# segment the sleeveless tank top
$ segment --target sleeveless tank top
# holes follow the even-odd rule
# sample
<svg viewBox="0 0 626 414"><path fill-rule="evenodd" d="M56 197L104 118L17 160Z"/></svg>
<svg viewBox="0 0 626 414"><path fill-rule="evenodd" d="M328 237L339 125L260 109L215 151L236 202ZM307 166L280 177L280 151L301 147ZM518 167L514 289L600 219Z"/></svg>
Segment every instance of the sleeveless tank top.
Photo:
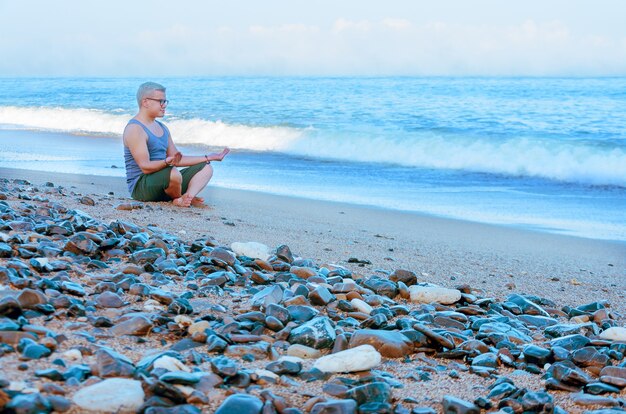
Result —
<svg viewBox="0 0 626 414"><path fill-rule="evenodd" d="M168 145L169 131L160 121L155 121L160 125L164 132L161 137L156 136L152 131L139 121L135 119L131 119L127 124L137 124L141 126L148 136L147 145L150 161L159 160L165 160ZM137 182L143 173L131 153L128 147L124 145L124 153L126 173L126 180L131 196Z"/></svg>

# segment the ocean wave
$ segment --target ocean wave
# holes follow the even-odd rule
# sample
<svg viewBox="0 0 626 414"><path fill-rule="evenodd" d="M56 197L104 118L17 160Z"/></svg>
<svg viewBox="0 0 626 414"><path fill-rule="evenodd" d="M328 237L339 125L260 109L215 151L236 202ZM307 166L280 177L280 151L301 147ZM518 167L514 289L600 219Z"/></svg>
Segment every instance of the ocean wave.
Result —
<svg viewBox="0 0 626 414"><path fill-rule="evenodd" d="M256 151L274 151L292 155L334 160L392 164L410 167L459 170L515 176L524 176L595 185L612 185L626 187L626 147L613 145L602 145L589 141L564 140L526 137L488 138L433 132L382 134L375 132L368 134L346 133L309 128L296 128L281 126L248 126L201 119L178 119L171 117L166 121L177 143L210 146L227 146L237 149ZM130 116L126 114L115 114L89 109L46 108L5 106L0 108L0 124L12 125L30 129L59 131L70 133L89 133L119 136Z"/></svg>

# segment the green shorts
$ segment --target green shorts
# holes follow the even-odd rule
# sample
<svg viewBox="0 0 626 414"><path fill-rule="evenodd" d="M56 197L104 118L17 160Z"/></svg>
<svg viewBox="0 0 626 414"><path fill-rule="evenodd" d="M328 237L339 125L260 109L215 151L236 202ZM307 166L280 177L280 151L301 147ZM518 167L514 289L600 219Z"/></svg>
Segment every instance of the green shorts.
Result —
<svg viewBox="0 0 626 414"><path fill-rule="evenodd" d="M136 184L131 195L133 199L141 201L169 201L173 199L163 191L169 187L170 175L172 167L167 167L152 174L142 174ZM208 163L202 162L180 170L182 177L182 194L186 193L190 180Z"/></svg>

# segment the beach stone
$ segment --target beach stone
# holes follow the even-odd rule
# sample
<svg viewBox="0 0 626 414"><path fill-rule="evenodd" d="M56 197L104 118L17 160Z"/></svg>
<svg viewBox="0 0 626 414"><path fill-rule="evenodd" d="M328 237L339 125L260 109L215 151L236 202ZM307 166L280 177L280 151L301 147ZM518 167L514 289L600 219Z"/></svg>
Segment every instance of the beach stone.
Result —
<svg viewBox="0 0 626 414"><path fill-rule="evenodd" d="M289 314L289 319L293 320L297 322L306 322L311 320L320 313L318 310L310 306L300 305L290 305L286 308Z"/></svg>
<svg viewBox="0 0 626 414"><path fill-rule="evenodd" d="M546 317L534 315L527 315L520 315L516 318L527 326L531 326L539 328L543 328L551 326L558 324L558 320L550 317Z"/></svg>
<svg viewBox="0 0 626 414"><path fill-rule="evenodd" d="M317 273L313 268L296 266L291 266L290 271L290 272L294 274L300 278L306 280L317 275Z"/></svg>
<svg viewBox="0 0 626 414"><path fill-rule="evenodd" d="M264 341L260 341L250 345L229 345L224 351L224 355L229 356L235 357L235 356L239 357L248 354L252 355L257 358L265 358L268 356L270 349L270 344Z"/></svg>
<svg viewBox="0 0 626 414"><path fill-rule="evenodd" d="M480 414L481 411L479 407L472 403L450 395L445 395L442 402L443 414Z"/></svg>
<svg viewBox="0 0 626 414"><path fill-rule="evenodd" d="M11 296L8 296L0 299L0 315L9 317L14 319L18 317L22 314L22 308L17 299Z"/></svg>
<svg viewBox="0 0 626 414"><path fill-rule="evenodd" d="M527 363L536 364L534 365L542 366L551 361L552 350L533 345L528 345L523 348L522 352L524 356Z"/></svg>
<svg viewBox="0 0 626 414"><path fill-rule="evenodd" d="M601 370L600 375L600 379L605 382L621 387L626 387L626 366L606 366Z"/></svg>
<svg viewBox="0 0 626 414"><path fill-rule="evenodd" d="M389 280L377 277L373 277L363 282L363 287L370 289L379 295L385 296L393 299L398 293L398 289L397 284Z"/></svg>
<svg viewBox="0 0 626 414"><path fill-rule="evenodd" d="M585 385L593 381L593 378L588 374L579 368L570 361L561 361L551 365L547 370L547 374L551 377L565 384L577 386Z"/></svg>
<svg viewBox="0 0 626 414"><path fill-rule="evenodd" d="M380 402L384 403L390 401L392 394L390 385L384 382L373 382L368 384L362 385L351 389L346 392L346 397L355 400L359 406L366 403L376 402Z"/></svg>
<svg viewBox="0 0 626 414"><path fill-rule="evenodd" d="M593 367L591 366L603 367L607 365L609 361L609 357L605 354L598 351L595 347L588 346L579 349L572 352L570 357L573 362L577 365L581 367Z"/></svg>
<svg viewBox="0 0 626 414"><path fill-rule="evenodd" d="M532 315L536 315L546 317L550 316L545 310L538 305L526 298L518 294L513 294L508 296L505 303L512 303L519 307L524 314Z"/></svg>
<svg viewBox="0 0 626 414"><path fill-rule="evenodd" d="M397 269L389 276L389 280L396 282L401 282L408 286L415 285L417 282L417 278L415 273L407 270Z"/></svg>
<svg viewBox="0 0 626 414"><path fill-rule="evenodd" d="M600 333L599 337L606 340L626 342L626 327L611 327Z"/></svg>
<svg viewBox="0 0 626 414"><path fill-rule="evenodd" d="M549 342L549 344L552 348L559 347L571 351L584 347L590 343L590 339L582 335L578 334L570 335L554 339Z"/></svg>
<svg viewBox="0 0 626 414"><path fill-rule="evenodd" d="M131 360L124 356L110 349L101 348L95 353L96 359L96 370L99 376L103 378L114 377L132 377L134 373L135 368Z"/></svg>
<svg viewBox="0 0 626 414"><path fill-rule="evenodd" d="M350 303L356 310L357 311L362 312L368 315L372 312L373 308L373 307L368 304L364 301L360 299L356 298L355 298L350 301Z"/></svg>
<svg viewBox="0 0 626 414"><path fill-rule="evenodd" d="M200 376L195 373L191 373L182 371L174 371L172 372L167 372L159 376L159 381L161 381L169 384L192 385L198 383L200 380Z"/></svg>
<svg viewBox="0 0 626 414"><path fill-rule="evenodd" d="M436 286L422 286L415 285L409 286L409 290L411 302L418 303L423 303L427 304L431 303L452 304L458 302L461 298L461 292L456 289L452 289Z"/></svg>
<svg viewBox="0 0 626 414"><path fill-rule="evenodd" d="M519 401L520 401L524 412L528 412L545 413L553 412L554 407L553 404L553 397L549 394L545 392L537 392L529 391L524 394Z"/></svg>
<svg viewBox="0 0 626 414"><path fill-rule="evenodd" d="M304 359L314 359L318 358L322 355L320 351L314 348L303 345L297 344L293 344L288 347L287 351L287 355Z"/></svg>
<svg viewBox="0 0 626 414"><path fill-rule="evenodd" d="M335 299L334 295L324 286L317 286L313 291L309 293L309 299L313 305L324 306Z"/></svg>
<svg viewBox="0 0 626 414"><path fill-rule="evenodd" d="M25 288L20 293L17 297L17 301L23 309L28 309L33 308L37 305L45 304L48 303L48 298L41 292L33 289Z"/></svg>
<svg viewBox="0 0 626 414"><path fill-rule="evenodd" d="M72 236L66 243L63 249L77 255L92 255L98 250L98 246L87 234L79 233Z"/></svg>
<svg viewBox="0 0 626 414"><path fill-rule="evenodd" d="M239 368L237 363L233 360L226 357L222 356L220 357L212 358L210 361L211 368L213 372L223 377L231 377L237 375Z"/></svg>
<svg viewBox="0 0 626 414"><path fill-rule="evenodd" d="M596 382L587 383L584 387L584 391L590 394L597 395L609 393L620 393L620 388L601 382Z"/></svg>
<svg viewBox="0 0 626 414"><path fill-rule="evenodd" d="M189 367L188 367L182 362L178 359L172 356L168 355L162 355L153 361L152 365L152 369L156 369L160 368L172 372L180 371L187 372L191 371Z"/></svg>
<svg viewBox="0 0 626 414"><path fill-rule="evenodd" d="M320 358L314 363L313 367L323 372L333 373L352 372L363 371L371 369L379 365L381 361L381 355L372 345L361 345L350 349L327 355Z"/></svg>
<svg viewBox="0 0 626 414"><path fill-rule="evenodd" d="M230 247L237 256L244 256L249 257L255 259L267 260L271 254L269 247L261 243L255 242L233 242Z"/></svg>
<svg viewBox="0 0 626 414"><path fill-rule="evenodd" d="M77 392L72 399L75 404L85 411L94 412L131 413L138 411L143 404L145 395L140 381L120 378L110 378L89 386L84 387Z"/></svg>
<svg viewBox="0 0 626 414"><path fill-rule="evenodd" d="M316 403L311 409L310 414L357 414L357 404L355 400L351 399L343 399L341 400L330 400Z"/></svg>
<svg viewBox="0 0 626 414"><path fill-rule="evenodd" d="M86 295L86 291L85 291L84 287L77 283L68 281L65 281L61 283L61 290L75 296L79 296L81 297Z"/></svg>
<svg viewBox="0 0 626 414"><path fill-rule="evenodd" d="M108 291L106 291L98 295L96 299L96 306L103 308L119 308L124 306L124 301L115 293Z"/></svg>
<svg viewBox="0 0 626 414"><path fill-rule="evenodd" d="M50 413L52 410L52 405L48 399L39 393L35 393L31 394L20 394L11 399L4 407L3 412L19 414L37 414Z"/></svg>
<svg viewBox="0 0 626 414"><path fill-rule="evenodd" d="M215 414L261 414L263 404L261 400L254 396L246 394L233 394L226 398L215 412Z"/></svg>
<svg viewBox="0 0 626 414"><path fill-rule="evenodd" d="M336 338L336 333L328 317L317 317L293 329L289 335L288 341L293 344L299 344L309 346L316 349L331 348Z"/></svg>
<svg viewBox="0 0 626 414"><path fill-rule="evenodd" d="M280 359L282 360L270 362L265 368L265 369L278 375L285 375L283 374L292 375L297 375L302 369L302 364L299 362L284 359Z"/></svg>
<svg viewBox="0 0 626 414"><path fill-rule="evenodd" d="M547 327L544 330L544 334L554 338L572 335L575 334L583 334L590 333L594 335L598 334L599 332L598 326L594 323L590 322L589 323L569 324L559 324Z"/></svg>
<svg viewBox="0 0 626 414"><path fill-rule="evenodd" d="M518 388L514 385L508 382L500 382L502 383L497 383L492 386L488 395L488 399L502 399L507 397L518 391Z"/></svg>
<svg viewBox="0 0 626 414"><path fill-rule="evenodd" d="M205 333L206 329L210 329L210 325L208 321L203 320L192 323L187 329L188 333L188 334L193 336L194 334L201 333Z"/></svg>
<svg viewBox="0 0 626 414"><path fill-rule="evenodd" d="M514 343L523 344L532 342L532 338L528 335L517 329L503 322L489 322L481 325L478 332L477 339L482 339L482 337L493 337L494 334L501 336Z"/></svg>
<svg viewBox="0 0 626 414"><path fill-rule="evenodd" d="M412 354L414 346L413 342L403 334L397 331L389 331L369 329L361 329L354 332L349 342L349 348L355 348L364 345L371 345L383 356L389 358L399 358Z"/></svg>
<svg viewBox="0 0 626 414"><path fill-rule="evenodd" d="M597 395L593 395L581 392L570 394L570 397L575 404L582 406L596 406L615 407L620 405L620 401L614 398L605 397ZM610 414L616 413L615 411L611 411Z"/></svg>
<svg viewBox="0 0 626 414"><path fill-rule="evenodd" d="M48 348L42 345L35 343L30 343L23 348L22 354L23 358L30 359L38 359L46 357L51 355L52 351Z"/></svg>
<svg viewBox="0 0 626 414"><path fill-rule="evenodd" d="M133 262L137 264L154 263L158 258L162 257L166 257L165 251L161 248L147 248L149 249L144 249L137 251L130 256L130 258Z"/></svg>
<svg viewBox="0 0 626 414"><path fill-rule="evenodd" d="M215 247L208 256L211 258L216 259L223 262L229 266L234 266L237 260L234 253L224 248L220 247Z"/></svg>
<svg viewBox="0 0 626 414"><path fill-rule="evenodd" d="M124 321L119 323L112 327L110 331L116 336L127 335L142 336L146 335L152 330L153 324L144 316L134 316Z"/></svg>
<svg viewBox="0 0 626 414"><path fill-rule="evenodd" d="M250 299L250 303L252 307L256 308L265 309L271 304L278 304L282 301L283 295L283 290L280 285L272 285L265 288L257 293Z"/></svg>
<svg viewBox="0 0 626 414"><path fill-rule="evenodd" d="M290 248L286 245L281 245L276 248L276 249L275 253L276 257L282 261L290 264L293 263L294 259L293 253L292 253Z"/></svg>

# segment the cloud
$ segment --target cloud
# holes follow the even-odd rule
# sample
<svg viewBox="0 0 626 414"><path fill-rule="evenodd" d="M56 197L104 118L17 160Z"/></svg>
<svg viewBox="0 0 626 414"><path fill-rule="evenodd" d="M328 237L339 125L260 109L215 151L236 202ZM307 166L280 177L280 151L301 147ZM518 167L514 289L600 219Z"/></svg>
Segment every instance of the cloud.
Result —
<svg viewBox="0 0 626 414"><path fill-rule="evenodd" d="M205 26L175 23L160 29L112 31L103 37L90 33L55 38L55 34L19 38L10 43L0 41L0 52L5 57L0 65L0 74L13 74L21 72L78 75L267 75L590 75L626 75L626 37L612 37L600 34L580 34L560 20L542 21L531 19L512 25L450 23L436 20L418 23L402 18L389 16L378 19L359 19L338 18L324 25L295 22L272 25L255 24L239 27L226 24Z"/></svg>

